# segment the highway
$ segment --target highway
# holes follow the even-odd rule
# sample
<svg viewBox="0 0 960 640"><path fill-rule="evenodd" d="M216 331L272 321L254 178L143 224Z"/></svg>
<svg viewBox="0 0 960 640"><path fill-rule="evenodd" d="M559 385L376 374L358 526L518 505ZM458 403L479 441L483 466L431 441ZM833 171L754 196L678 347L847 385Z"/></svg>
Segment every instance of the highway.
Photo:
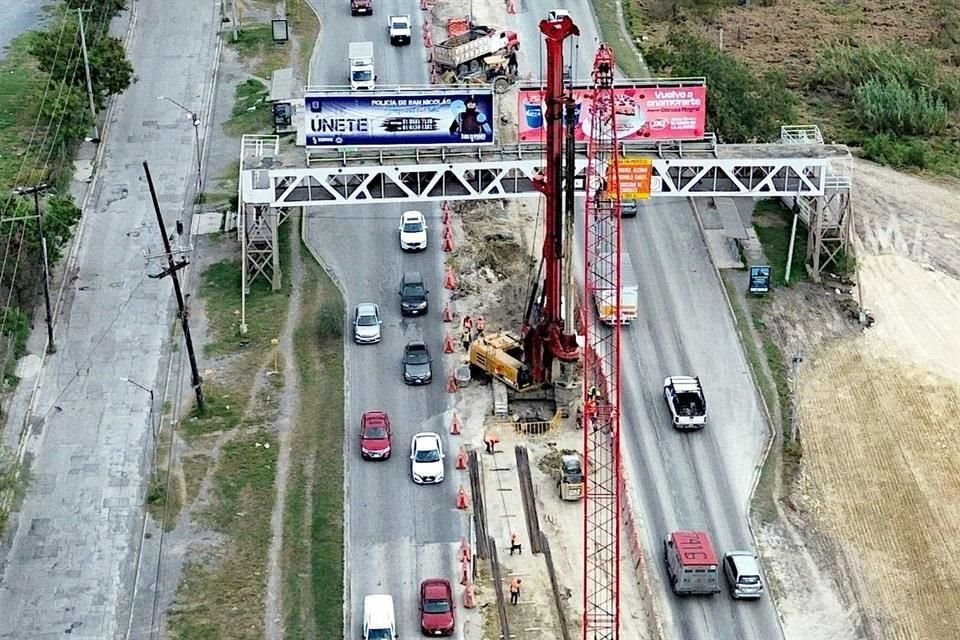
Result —
<svg viewBox="0 0 960 640"><path fill-rule="evenodd" d="M420 635L417 612L419 580L429 577L446 577L456 585L457 570L456 553L461 537L467 533L467 517L454 506L458 484L448 437L453 396L444 391L450 356L443 355L441 313L446 292L442 286L441 223L437 206L414 203L409 204L315 208L309 212L308 238L343 289L348 314L358 302L378 302L384 322L381 344L354 346L351 335L346 335L346 529L348 600L345 637L360 637L364 596L378 592L393 595L400 637L414 638ZM321 54L310 79L313 85L344 85L348 80L346 52L351 41L374 41L378 84L428 84L426 54L421 37L423 14L416 3L402 0L375 0L375 16L350 17L349 3L312 0L322 20L320 48L335 55ZM447 455L446 480L438 486L415 486L410 475L409 449L411 436L420 430L442 433ZM378 408L389 412L394 432L392 460L369 463L360 459L358 429L361 413ZM405 342L420 337L430 346L434 361L434 382L424 388L407 387L403 382L400 358ZM400 319L398 287L403 270L421 271L430 291L430 313L424 318ZM404 255L399 248L397 228L402 210L421 209L430 227L429 247L425 253ZM406 47L390 47L385 20L391 14L409 13L413 22L413 43Z"/></svg>
<svg viewBox="0 0 960 640"><path fill-rule="evenodd" d="M661 536L676 528L701 528L710 531L718 551L752 547L745 514L754 471L766 441L767 429L736 333L690 207L684 200L653 200L642 206L638 218L624 221L624 246L631 254L641 290L642 318L623 332L623 443L632 492L640 498L653 583L669 638L725 640L766 640L781 637L773 602L766 597L758 603L734 602L726 592L711 598L675 598L669 591L661 558ZM416 590L419 579L433 575L455 577L455 545L465 530L465 520L453 509L456 486L449 480L439 487L415 487L409 479L409 436L422 428L447 434L451 398L442 390L446 369L436 367L434 384L425 389L407 389L400 379L399 355L404 341L421 336L431 347L438 365L441 360L442 255L438 249L438 215L435 207L411 204L432 219L431 249L424 255L402 255L397 244L396 225L404 205L383 205L316 209L309 213L309 238L345 291L348 311L359 301L379 302L385 320L383 344L371 347L347 346L347 466L349 614L353 630L361 623L363 595L388 592L395 597L400 635L416 634ZM350 18L346 4L333 8L317 5L325 28L320 45L324 51L345 51L350 41L371 40L375 43L379 84L426 83L427 75L418 38L409 48L391 48L386 39L385 18L391 12L410 12L418 35L423 14L395 0L386 0L373 18ZM517 16L502 16L495 26L509 25L521 35L520 74L538 77L546 59L537 23L552 8L568 8L581 30L580 44L564 48L573 58L576 79L588 79L598 35L593 16L582 11L583 4L560 0L522 0ZM711 421L703 432L684 434L673 432L661 394L663 377L676 374L699 375L704 383ZM361 412L376 408L388 410L395 428L394 458L386 463L364 463L358 458L357 425ZM400 320L396 289L403 269L423 271L431 288L432 313L426 319ZM325 55L323 64L313 69L312 85L346 83L346 61Z"/></svg>

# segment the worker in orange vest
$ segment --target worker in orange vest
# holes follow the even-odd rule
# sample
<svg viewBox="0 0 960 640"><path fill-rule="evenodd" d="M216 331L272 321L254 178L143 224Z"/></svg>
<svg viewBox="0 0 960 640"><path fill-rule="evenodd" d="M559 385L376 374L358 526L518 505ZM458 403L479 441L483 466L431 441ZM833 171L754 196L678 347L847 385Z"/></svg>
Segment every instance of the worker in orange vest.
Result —
<svg viewBox="0 0 960 640"><path fill-rule="evenodd" d="M497 436L492 433L487 432L484 436L484 441L486 449L486 452L491 454L495 453L495 447L499 440Z"/></svg>
<svg viewBox="0 0 960 640"><path fill-rule="evenodd" d="M484 332L485 326L485 321L482 316L478 316L476 323L476 337L482 337Z"/></svg>
<svg viewBox="0 0 960 640"><path fill-rule="evenodd" d="M515 550L522 556L522 544L520 543L518 534L512 532L511 537L510 555L513 556Z"/></svg>
<svg viewBox="0 0 960 640"><path fill-rule="evenodd" d="M518 601L520 593L521 584L522 580L518 578L514 578L511 582L509 587L511 604L514 605L518 604Z"/></svg>

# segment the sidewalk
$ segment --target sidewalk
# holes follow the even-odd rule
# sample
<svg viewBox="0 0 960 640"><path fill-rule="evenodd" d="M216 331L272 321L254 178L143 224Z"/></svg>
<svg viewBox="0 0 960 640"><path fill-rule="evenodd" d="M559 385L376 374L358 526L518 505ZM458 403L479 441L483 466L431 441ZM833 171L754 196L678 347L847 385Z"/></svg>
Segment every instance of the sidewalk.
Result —
<svg viewBox="0 0 960 640"><path fill-rule="evenodd" d="M115 101L103 130L99 166L84 201L84 216L75 250L67 259L63 302L56 315L55 338L58 353L47 357L40 372L24 367L4 435L5 443L16 443L23 424L31 424L23 455L31 478L21 510L12 521L0 579L0 638L39 640L64 637L97 640L125 638L143 521L144 481L152 445L150 393L127 381L155 391L159 411L166 367L160 366L167 353L174 319L171 282L145 277L162 269L154 260L147 265L145 255L163 251L141 163L148 160L168 229L190 210L196 166L193 128L183 112L157 97L163 94L201 113L209 96L219 18L216 5L202 7L191 0L168 0L162 3L132 3L132 38L127 50L139 80ZM40 322L27 347L37 356L43 352L44 325ZM82 188L90 162L78 161L78 186Z"/></svg>

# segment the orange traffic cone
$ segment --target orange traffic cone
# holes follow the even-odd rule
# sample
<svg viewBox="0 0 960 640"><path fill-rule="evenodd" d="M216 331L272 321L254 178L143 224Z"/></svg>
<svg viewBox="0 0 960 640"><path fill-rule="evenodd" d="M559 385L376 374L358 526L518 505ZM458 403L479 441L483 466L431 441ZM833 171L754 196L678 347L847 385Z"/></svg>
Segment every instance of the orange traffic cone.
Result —
<svg viewBox="0 0 960 640"><path fill-rule="evenodd" d="M454 245L453 241L452 236L447 236L445 233L442 248L443 251L448 253L454 251Z"/></svg>
<svg viewBox="0 0 960 640"><path fill-rule="evenodd" d="M467 455L463 447L460 447L456 460L456 470L466 470L468 465Z"/></svg>
<svg viewBox="0 0 960 640"><path fill-rule="evenodd" d="M457 389L457 382L454 374L451 374L448 379L446 389L448 393L456 393Z"/></svg>
<svg viewBox="0 0 960 640"><path fill-rule="evenodd" d="M445 354L452 354L455 350L453 340L449 334L447 334L444 339L444 346L443 350Z"/></svg>
<svg viewBox="0 0 960 640"><path fill-rule="evenodd" d="M461 435L461 423L457 415L455 413L452 420L451 428L451 432L450 430L451 435Z"/></svg>
<svg viewBox="0 0 960 640"><path fill-rule="evenodd" d="M456 289L456 277L452 268L448 267L447 268L444 279L443 285L445 289L452 290Z"/></svg>
<svg viewBox="0 0 960 640"><path fill-rule="evenodd" d="M463 510L469 508L469 503L467 495L465 488L461 485L458 491L456 503L457 509Z"/></svg>
<svg viewBox="0 0 960 640"><path fill-rule="evenodd" d="M445 303L443 310L442 317L442 321L446 323L453 322L453 313L449 303Z"/></svg>
<svg viewBox="0 0 960 640"><path fill-rule="evenodd" d="M429 6L428 5L428 0L420 0L420 6L421 10L428 10Z"/></svg>
<svg viewBox="0 0 960 640"><path fill-rule="evenodd" d="M468 583L465 588L463 598L463 607L467 609L471 609L475 607L475 587L473 583Z"/></svg>
<svg viewBox="0 0 960 640"><path fill-rule="evenodd" d="M445 225L443 231L443 236L445 239L448 238L453 238L454 232L451 225Z"/></svg>
<svg viewBox="0 0 960 640"><path fill-rule="evenodd" d="M449 225L451 220L451 210L444 208L442 211L442 223L445 225Z"/></svg>
<svg viewBox="0 0 960 640"><path fill-rule="evenodd" d="M472 555L470 548L465 536L461 539L461 543L459 551L459 562L466 562L470 560Z"/></svg>
<svg viewBox="0 0 960 640"><path fill-rule="evenodd" d="M470 573L470 566L468 561L466 561L461 563L460 574L460 584L465 586L469 583Z"/></svg>
<svg viewBox="0 0 960 640"><path fill-rule="evenodd" d="M507 13L512 15L516 13L516 9L515 0L507 0Z"/></svg>

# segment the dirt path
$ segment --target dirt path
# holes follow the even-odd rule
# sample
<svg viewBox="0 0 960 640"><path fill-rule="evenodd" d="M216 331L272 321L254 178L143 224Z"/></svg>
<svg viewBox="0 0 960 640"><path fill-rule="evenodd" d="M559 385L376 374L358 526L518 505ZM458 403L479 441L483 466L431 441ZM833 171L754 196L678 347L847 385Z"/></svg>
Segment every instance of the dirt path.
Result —
<svg viewBox="0 0 960 640"><path fill-rule="evenodd" d="M268 554L268 574L265 619L265 637L269 640L281 640L284 636L282 596L282 573L280 561L283 544L283 529L287 484L290 468L290 434L295 416L299 391L298 375L293 347L293 333L300 320L302 301L302 288L304 280L304 267L300 251L296 249L290 252L290 267L288 275L292 283L288 311L277 346L284 384L280 392L279 409L275 426L279 448L276 472L276 498L271 516L271 530L272 538ZM299 247L300 216L291 216L287 229L293 247Z"/></svg>

